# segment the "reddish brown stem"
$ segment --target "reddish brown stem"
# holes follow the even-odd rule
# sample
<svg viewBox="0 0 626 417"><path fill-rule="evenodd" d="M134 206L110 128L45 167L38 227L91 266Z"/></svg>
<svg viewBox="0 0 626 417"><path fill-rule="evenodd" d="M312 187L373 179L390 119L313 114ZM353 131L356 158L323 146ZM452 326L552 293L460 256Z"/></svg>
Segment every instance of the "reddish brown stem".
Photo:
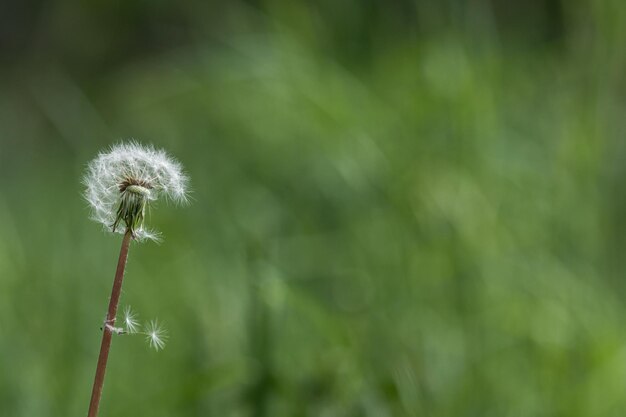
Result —
<svg viewBox="0 0 626 417"><path fill-rule="evenodd" d="M97 366L89 409L88 417L97 417L99 405L102 391L112 335L112 330L109 326L114 326L122 285L129 247L132 235L130 230L127 230L123 239L119 257L110 300L105 323L103 327L103 336Z"/></svg>

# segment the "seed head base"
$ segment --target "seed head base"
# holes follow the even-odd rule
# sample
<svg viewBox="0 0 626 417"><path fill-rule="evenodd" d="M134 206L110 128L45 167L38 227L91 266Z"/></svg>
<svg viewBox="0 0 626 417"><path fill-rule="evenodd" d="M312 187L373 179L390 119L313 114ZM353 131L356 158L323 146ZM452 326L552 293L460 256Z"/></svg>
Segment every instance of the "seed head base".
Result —
<svg viewBox="0 0 626 417"><path fill-rule="evenodd" d="M134 239L136 236L136 231L142 227L146 208L150 194L149 185L147 186L132 184L125 185L121 184L120 189L121 194L120 201L115 220L111 227L114 233L122 220Z"/></svg>

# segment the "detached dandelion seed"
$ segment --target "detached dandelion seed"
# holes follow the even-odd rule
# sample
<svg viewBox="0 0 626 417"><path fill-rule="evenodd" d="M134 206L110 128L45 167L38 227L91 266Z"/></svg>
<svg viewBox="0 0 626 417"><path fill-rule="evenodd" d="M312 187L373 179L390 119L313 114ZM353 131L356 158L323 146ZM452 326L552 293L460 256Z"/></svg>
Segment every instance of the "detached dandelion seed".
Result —
<svg viewBox="0 0 626 417"><path fill-rule="evenodd" d="M84 196L90 206L92 219L104 226L105 230L123 234L122 244L105 322L102 327L103 335L89 409L88 417L97 417L112 336L114 334L139 333L137 318L128 306L124 313L125 328L115 327L116 317L127 258L131 240L158 240L158 233L145 227L144 223L148 206L161 197L175 203L183 203L187 201L187 187L188 179L179 163L163 151L149 146L143 146L135 142L115 144L106 152L101 153L89 163L83 182L86 188ZM158 350L164 347L166 335L154 320L148 327L146 335L151 346Z"/></svg>
<svg viewBox="0 0 626 417"><path fill-rule="evenodd" d="M139 324L137 320L136 319L137 317L135 313L131 310L130 306L126 306L125 310L124 311L124 323L126 327L126 331L130 334L137 333Z"/></svg>
<svg viewBox="0 0 626 417"><path fill-rule="evenodd" d="M156 320L152 320L146 327L146 339L150 346L151 347L158 351L159 350L164 348L167 338L167 334L165 330L160 326Z"/></svg>

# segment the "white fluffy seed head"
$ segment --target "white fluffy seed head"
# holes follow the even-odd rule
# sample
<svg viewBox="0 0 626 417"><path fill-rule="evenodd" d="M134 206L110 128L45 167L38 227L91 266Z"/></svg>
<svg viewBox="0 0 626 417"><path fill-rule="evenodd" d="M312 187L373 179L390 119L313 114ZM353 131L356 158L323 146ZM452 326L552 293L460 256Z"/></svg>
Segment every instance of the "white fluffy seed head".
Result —
<svg viewBox="0 0 626 417"><path fill-rule="evenodd" d="M187 192L188 179L179 163L163 151L131 141L114 145L105 152L101 152L96 158L89 163L83 182L85 186L85 197L91 208L91 218L100 223L108 230L124 233L125 227L118 227L120 220L124 220L133 233L134 237L140 240L145 239L158 240L158 234L143 227L143 212L139 213L138 223L128 224L129 212L125 211L127 218L122 217L120 204L130 197L141 199L143 205L133 207L138 211L150 202L162 197L175 203L185 203L187 199Z"/></svg>

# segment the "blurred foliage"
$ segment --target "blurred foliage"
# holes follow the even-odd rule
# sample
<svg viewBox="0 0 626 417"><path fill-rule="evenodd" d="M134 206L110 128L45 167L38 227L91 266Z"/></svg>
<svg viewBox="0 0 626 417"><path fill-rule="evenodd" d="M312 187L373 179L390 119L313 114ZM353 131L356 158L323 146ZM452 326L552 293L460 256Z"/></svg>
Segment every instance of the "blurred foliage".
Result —
<svg viewBox="0 0 626 417"><path fill-rule="evenodd" d="M167 325L171 339L163 352L150 352L140 339L120 336L113 342L100 416L623 416L625 411L626 343L623 320L626 309L625 138L626 6L619 0L349 1L118 2L61 0L2 3L0 13L0 396L1 416L85 416L100 342L100 334L121 238L100 232L81 197L81 177L86 163L108 144L130 137L165 148L183 162L193 181L193 204L180 210L158 203L147 221L166 235L163 244L133 244L121 304L131 304L145 319L156 316Z"/></svg>

